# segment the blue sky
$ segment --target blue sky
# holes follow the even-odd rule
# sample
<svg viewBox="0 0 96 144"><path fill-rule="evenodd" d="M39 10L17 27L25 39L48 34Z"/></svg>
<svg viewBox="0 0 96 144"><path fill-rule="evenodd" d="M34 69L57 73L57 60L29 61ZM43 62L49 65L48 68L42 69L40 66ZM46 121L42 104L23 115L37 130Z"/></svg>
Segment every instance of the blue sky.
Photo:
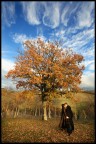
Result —
<svg viewBox="0 0 96 144"><path fill-rule="evenodd" d="M83 55L85 59L84 63L85 67L85 69L82 76L82 82L80 86L82 87L86 87L94 89L95 81L95 53L95 41L95 34L94 30L95 20L95 3L90 1L84 1L80 2L70 1L63 2L65 1L58 2L60 1L52 2L43 2L30 2L26 1L26 2L21 1L23 2L18 1L20 2L2 2L1 16L2 24L1 28L2 32L1 44L2 48L2 87L10 86L14 88L15 86L11 80L10 79L6 79L4 76L8 71L14 67L15 57L16 57L18 53L17 54L18 49L24 49L22 44L25 40L30 39L37 39L35 38L40 37L45 41L50 40L52 41L57 40L61 40L63 41L62 46L64 48L71 48L76 52Z"/></svg>

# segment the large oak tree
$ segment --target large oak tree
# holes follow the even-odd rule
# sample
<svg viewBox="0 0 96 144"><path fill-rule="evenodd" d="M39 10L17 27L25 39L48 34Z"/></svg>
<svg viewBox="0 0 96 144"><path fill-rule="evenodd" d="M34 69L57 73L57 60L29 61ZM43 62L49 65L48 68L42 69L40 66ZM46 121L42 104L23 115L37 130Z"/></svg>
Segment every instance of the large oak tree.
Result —
<svg viewBox="0 0 96 144"><path fill-rule="evenodd" d="M61 88L66 92L71 91L78 91L79 87L79 85L81 82L82 71L84 70L84 66L82 65L81 64L83 60L84 59L82 55L74 53L72 50L68 49L69 50L61 48L60 47L58 43L59 42L45 42L39 38L36 40L29 40L24 43L24 51L17 56L19 57L17 57L14 69L9 71L6 77L8 78L10 77L14 80L16 81L16 87L18 88L22 87L24 88L38 91L39 95L41 92L41 96L44 110L43 119L46 120L47 120L46 109L46 102L49 98L51 95L51 97L58 93Z"/></svg>

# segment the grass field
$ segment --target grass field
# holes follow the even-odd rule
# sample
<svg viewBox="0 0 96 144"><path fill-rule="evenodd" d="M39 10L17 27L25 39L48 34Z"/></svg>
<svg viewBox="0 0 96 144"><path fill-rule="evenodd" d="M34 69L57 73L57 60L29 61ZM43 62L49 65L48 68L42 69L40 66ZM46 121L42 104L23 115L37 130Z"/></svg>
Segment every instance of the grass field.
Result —
<svg viewBox="0 0 96 144"><path fill-rule="evenodd" d="M41 118L38 118L30 117L28 118L19 118L11 119L13 118L2 119L2 133L1 131L2 141L3 143L14 142L20 143L20 142L24 143L31 142L54 142L52 143L58 142L56 143L61 142L61 143L66 142L76 143L77 142L81 143L83 142L90 143L94 142L95 138L95 127L93 122L75 122L75 129L73 133L69 136L68 135L65 131L60 130L58 127L60 119L59 118L49 119L47 120L49 121L42 121Z"/></svg>

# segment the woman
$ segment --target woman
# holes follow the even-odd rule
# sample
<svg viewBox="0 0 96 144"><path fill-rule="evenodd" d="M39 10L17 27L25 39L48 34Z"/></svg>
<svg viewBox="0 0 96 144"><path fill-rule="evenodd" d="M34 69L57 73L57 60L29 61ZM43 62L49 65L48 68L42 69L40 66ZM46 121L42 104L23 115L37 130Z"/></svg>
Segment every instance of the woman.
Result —
<svg viewBox="0 0 96 144"><path fill-rule="evenodd" d="M73 117L73 113L70 106L66 103L64 104L62 104L61 118L59 126L61 129L67 129L68 134L70 135L72 132L73 130L74 132L74 124L72 119Z"/></svg>
<svg viewBox="0 0 96 144"><path fill-rule="evenodd" d="M62 130L66 128L66 126L65 121L66 123L65 119L64 106L64 104L62 104L61 117L59 126Z"/></svg>

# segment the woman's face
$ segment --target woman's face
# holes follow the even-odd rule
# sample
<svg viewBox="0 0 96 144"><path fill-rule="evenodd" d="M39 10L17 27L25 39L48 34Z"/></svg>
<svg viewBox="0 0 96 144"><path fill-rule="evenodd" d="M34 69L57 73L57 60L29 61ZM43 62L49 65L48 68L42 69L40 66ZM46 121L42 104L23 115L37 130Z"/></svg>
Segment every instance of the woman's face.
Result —
<svg viewBox="0 0 96 144"><path fill-rule="evenodd" d="M64 107L65 109L67 106L67 104L65 104Z"/></svg>

